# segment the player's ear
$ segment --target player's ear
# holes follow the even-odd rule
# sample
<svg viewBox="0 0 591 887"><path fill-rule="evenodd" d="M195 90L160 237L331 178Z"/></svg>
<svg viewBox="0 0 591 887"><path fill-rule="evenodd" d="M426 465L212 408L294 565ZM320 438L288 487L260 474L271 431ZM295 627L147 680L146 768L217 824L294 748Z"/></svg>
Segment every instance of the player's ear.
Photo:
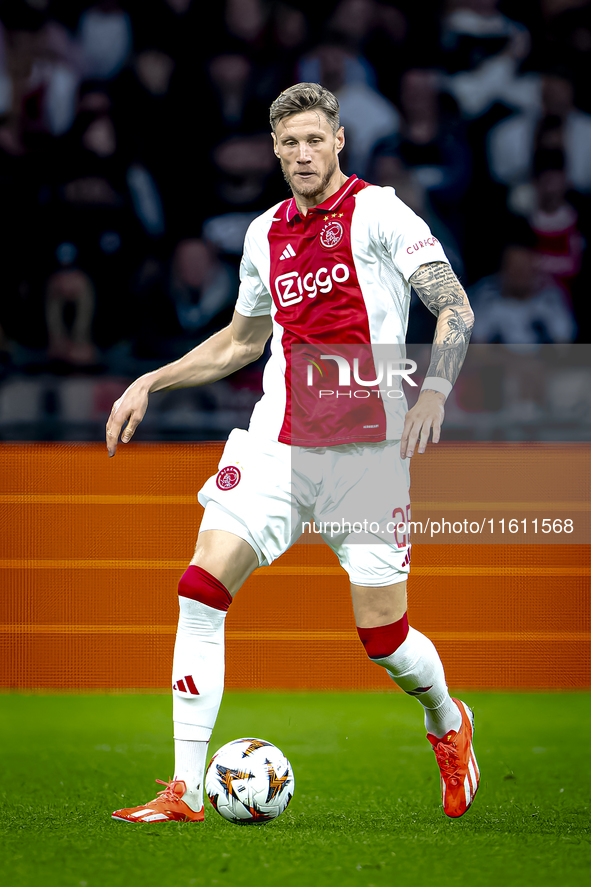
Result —
<svg viewBox="0 0 591 887"><path fill-rule="evenodd" d="M279 158L279 155L277 145L277 141L276 136L274 132L271 133L271 134L273 141L273 150L276 157Z"/></svg>
<svg viewBox="0 0 591 887"><path fill-rule="evenodd" d="M345 141L344 128L342 125L338 130L335 137L336 142L336 146L337 154L341 152L345 145Z"/></svg>

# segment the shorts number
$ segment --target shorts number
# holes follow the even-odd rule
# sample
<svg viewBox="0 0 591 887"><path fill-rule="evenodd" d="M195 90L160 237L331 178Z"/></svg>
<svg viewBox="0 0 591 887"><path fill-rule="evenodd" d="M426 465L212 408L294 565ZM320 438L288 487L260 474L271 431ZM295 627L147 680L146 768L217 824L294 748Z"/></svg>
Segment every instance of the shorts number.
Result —
<svg viewBox="0 0 591 887"><path fill-rule="evenodd" d="M404 508L400 507L395 508L392 513L393 520L396 525L394 531L396 541L398 548L404 548L410 544L410 531L411 509L410 502Z"/></svg>

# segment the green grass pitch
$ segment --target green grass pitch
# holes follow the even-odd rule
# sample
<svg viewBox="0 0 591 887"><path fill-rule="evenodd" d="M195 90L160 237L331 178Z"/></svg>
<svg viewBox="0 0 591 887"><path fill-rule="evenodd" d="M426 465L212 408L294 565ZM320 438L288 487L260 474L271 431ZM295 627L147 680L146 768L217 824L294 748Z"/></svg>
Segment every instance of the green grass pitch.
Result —
<svg viewBox="0 0 591 887"><path fill-rule="evenodd" d="M589 694L461 694L476 713L475 747L482 773L481 789L473 807L461 820L448 820L441 811L436 763L423 733L420 705L401 694L248 694L228 693L211 743L211 752L231 739L254 735L276 742L290 758L295 772L295 795L284 816L267 825L242 827L225 822L206 801L205 824L133 825L110 820L112 809L145 803L160 789L153 779L172 777L171 703L167 695L107 696L98 695L60 696L6 695L0 697L2 762L0 848L0 880L11 887L144 887L305 885L442 887L449 885L528 885L560 887L587 884L591 867L589 815L591 708Z"/></svg>

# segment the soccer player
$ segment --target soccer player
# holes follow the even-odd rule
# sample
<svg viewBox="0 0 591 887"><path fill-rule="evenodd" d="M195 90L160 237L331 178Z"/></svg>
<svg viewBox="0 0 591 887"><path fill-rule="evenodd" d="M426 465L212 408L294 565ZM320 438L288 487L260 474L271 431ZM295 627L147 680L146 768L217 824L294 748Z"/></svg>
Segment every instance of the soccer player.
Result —
<svg viewBox="0 0 591 887"><path fill-rule="evenodd" d="M396 684L423 705L427 735L440 770L443 808L448 816L459 817L472 805L480 777L472 746L473 714L465 704L450 697L439 655L429 639L408 625L406 583L410 558L409 536L399 533L409 515L409 461L415 452L424 453L429 438L439 441L445 401L460 371L474 318L465 293L428 226L397 198L392 188L373 186L340 170L339 154L346 144L336 97L318 84L300 83L284 91L272 104L270 114L274 150L293 195L255 219L246 234L238 299L232 323L177 361L137 379L114 404L106 429L109 456L115 455L119 437L127 444L144 416L151 392L211 383L260 358L270 336L272 349L263 377L264 395L255 407L248 431L235 429L226 444L217 475L207 481L198 496L205 509L193 558L178 585L180 612L172 671L175 776L152 802L116 811L112 817L129 822L202 821L204 772L207 750L224 689L224 618L235 594L254 569L268 565L299 538L305 521L315 520L349 576L354 612L360 638L370 659L385 668ZM386 346L404 347L411 287L437 319L431 362L416 405L409 411L392 378L386 390L379 387L385 365L377 353ZM349 522L365 520L365 535L356 538ZM358 389L351 388L351 366ZM399 527L388 526L394 515Z"/></svg>

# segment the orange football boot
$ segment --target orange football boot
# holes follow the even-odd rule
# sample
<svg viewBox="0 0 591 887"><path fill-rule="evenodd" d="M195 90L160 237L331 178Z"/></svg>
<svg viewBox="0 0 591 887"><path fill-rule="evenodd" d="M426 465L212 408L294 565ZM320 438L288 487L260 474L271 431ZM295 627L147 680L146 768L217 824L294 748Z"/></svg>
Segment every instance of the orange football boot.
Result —
<svg viewBox="0 0 591 887"><path fill-rule="evenodd" d="M453 818L461 817L472 804L478 788L480 775L473 749L472 742L474 727L474 717L472 711L461 701L452 699L458 707L462 716L462 723L458 731L449 731L441 740L430 733L426 735L433 748L440 771L441 778L442 804L446 815Z"/></svg>
<svg viewBox="0 0 591 887"><path fill-rule="evenodd" d="M142 806L117 810L112 815L112 819L135 823L149 823L169 821L186 822L202 822L204 818L204 808L197 812L193 811L181 798L187 790L185 781L179 780L172 780L167 783L156 778L157 783L166 786L164 790L158 793L157 798Z"/></svg>

